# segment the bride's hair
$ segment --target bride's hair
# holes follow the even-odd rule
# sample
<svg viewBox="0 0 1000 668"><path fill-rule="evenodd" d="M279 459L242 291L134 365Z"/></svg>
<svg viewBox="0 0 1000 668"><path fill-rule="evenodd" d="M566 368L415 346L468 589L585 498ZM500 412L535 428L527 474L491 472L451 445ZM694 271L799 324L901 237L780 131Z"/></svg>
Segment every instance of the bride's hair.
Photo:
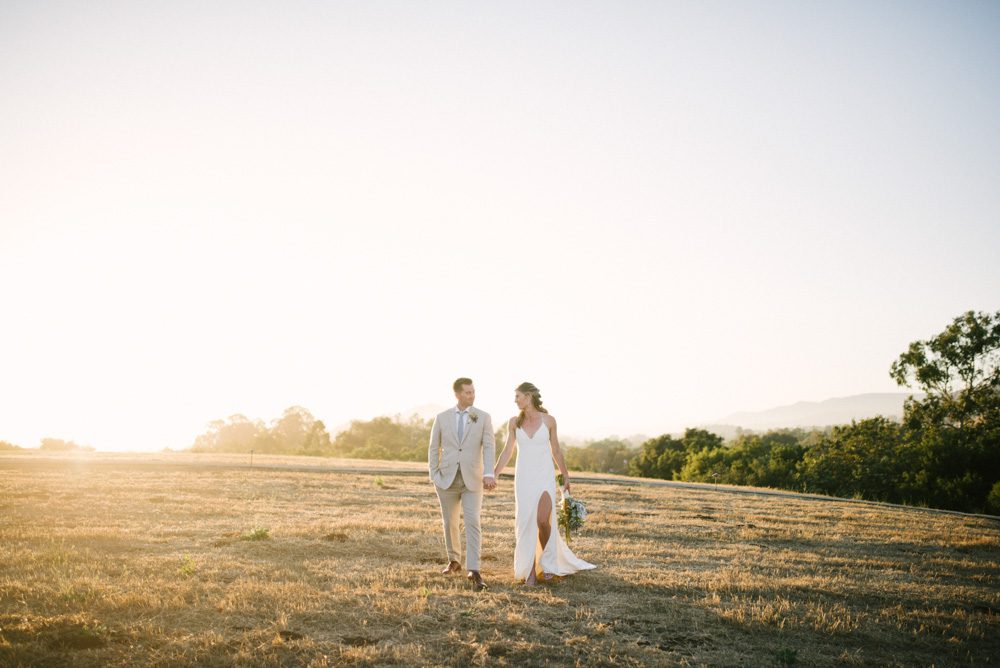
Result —
<svg viewBox="0 0 1000 668"><path fill-rule="evenodd" d="M515 389L518 391L531 397L532 404L536 410L542 413L549 413L542 405L540 390L530 382L524 382ZM526 415L522 409L516 421L516 427L522 427Z"/></svg>

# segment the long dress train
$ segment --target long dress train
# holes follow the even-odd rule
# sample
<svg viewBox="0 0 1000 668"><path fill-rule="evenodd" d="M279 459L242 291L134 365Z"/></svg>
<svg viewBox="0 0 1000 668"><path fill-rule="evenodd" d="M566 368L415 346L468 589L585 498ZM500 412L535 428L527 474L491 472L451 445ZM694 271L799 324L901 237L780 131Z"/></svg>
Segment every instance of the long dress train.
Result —
<svg viewBox="0 0 1000 668"><path fill-rule="evenodd" d="M558 501L556 494L555 468L550 447L549 431L544 421L534 435L530 437L525 430L519 427L516 432L517 456L515 467L515 521L516 543L514 559L514 570L515 578L522 580L527 578L533 568L552 575L565 576L581 570L592 569L597 567L575 556L561 535L557 521ZM551 521L551 532L544 550L539 542L537 522L538 503L543 493L548 493L552 502Z"/></svg>

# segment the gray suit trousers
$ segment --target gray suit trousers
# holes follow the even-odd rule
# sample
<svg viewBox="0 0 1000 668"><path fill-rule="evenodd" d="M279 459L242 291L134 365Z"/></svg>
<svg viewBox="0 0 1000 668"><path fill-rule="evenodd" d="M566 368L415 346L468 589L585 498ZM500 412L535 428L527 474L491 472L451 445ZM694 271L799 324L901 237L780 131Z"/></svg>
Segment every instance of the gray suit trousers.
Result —
<svg viewBox="0 0 1000 668"><path fill-rule="evenodd" d="M446 547L449 561L461 562L460 553L460 514L464 518L466 541L466 569L472 571L480 570L481 533L480 518L483 496L481 491L474 491L466 488L460 467L451 485L446 490L434 485L439 499L442 514Z"/></svg>

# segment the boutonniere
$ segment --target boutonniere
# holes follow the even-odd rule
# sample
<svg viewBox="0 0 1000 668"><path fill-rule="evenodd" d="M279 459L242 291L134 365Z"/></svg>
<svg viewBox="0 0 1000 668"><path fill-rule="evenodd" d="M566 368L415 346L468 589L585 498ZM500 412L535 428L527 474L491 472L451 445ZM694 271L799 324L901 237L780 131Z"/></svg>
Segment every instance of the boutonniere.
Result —
<svg viewBox="0 0 1000 668"><path fill-rule="evenodd" d="M478 414L475 412L470 410L468 414L469 419L472 423L476 423L478 420Z"/></svg>

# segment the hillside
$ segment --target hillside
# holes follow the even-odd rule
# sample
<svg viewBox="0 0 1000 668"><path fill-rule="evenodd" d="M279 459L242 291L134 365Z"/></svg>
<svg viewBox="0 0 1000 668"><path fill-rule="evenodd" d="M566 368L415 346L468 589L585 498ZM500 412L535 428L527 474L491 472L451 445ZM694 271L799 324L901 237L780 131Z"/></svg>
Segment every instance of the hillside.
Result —
<svg viewBox="0 0 1000 668"><path fill-rule="evenodd" d="M492 587L477 596L462 578L438 575L443 560L437 499L423 476L292 470L289 458L258 457L252 470L230 458L166 456L142 466L117 458L0 456L0 564L0 665L244 665L512 665L970 665L1000 655L1000 524L990 519L841 501L728 493L724 490L581 482L574 489L593 511L587 526L572 539L573 549L600 568L531 590L511 579L513 500L509 479L484 501L484 576Z"/></svg>
<svg viewBox="0 0 1000 668"><path fill-rule="evenodd" d="M870 393L830 399L816 402L802 401L794 404L753 412L737 412L715 420L704 428L724 428L720 432L737 427L758 431L777 428L818 427L847 424L854 420L860 420L880 415L893 418L901 418L905 400L914 393Z"/></svg>

